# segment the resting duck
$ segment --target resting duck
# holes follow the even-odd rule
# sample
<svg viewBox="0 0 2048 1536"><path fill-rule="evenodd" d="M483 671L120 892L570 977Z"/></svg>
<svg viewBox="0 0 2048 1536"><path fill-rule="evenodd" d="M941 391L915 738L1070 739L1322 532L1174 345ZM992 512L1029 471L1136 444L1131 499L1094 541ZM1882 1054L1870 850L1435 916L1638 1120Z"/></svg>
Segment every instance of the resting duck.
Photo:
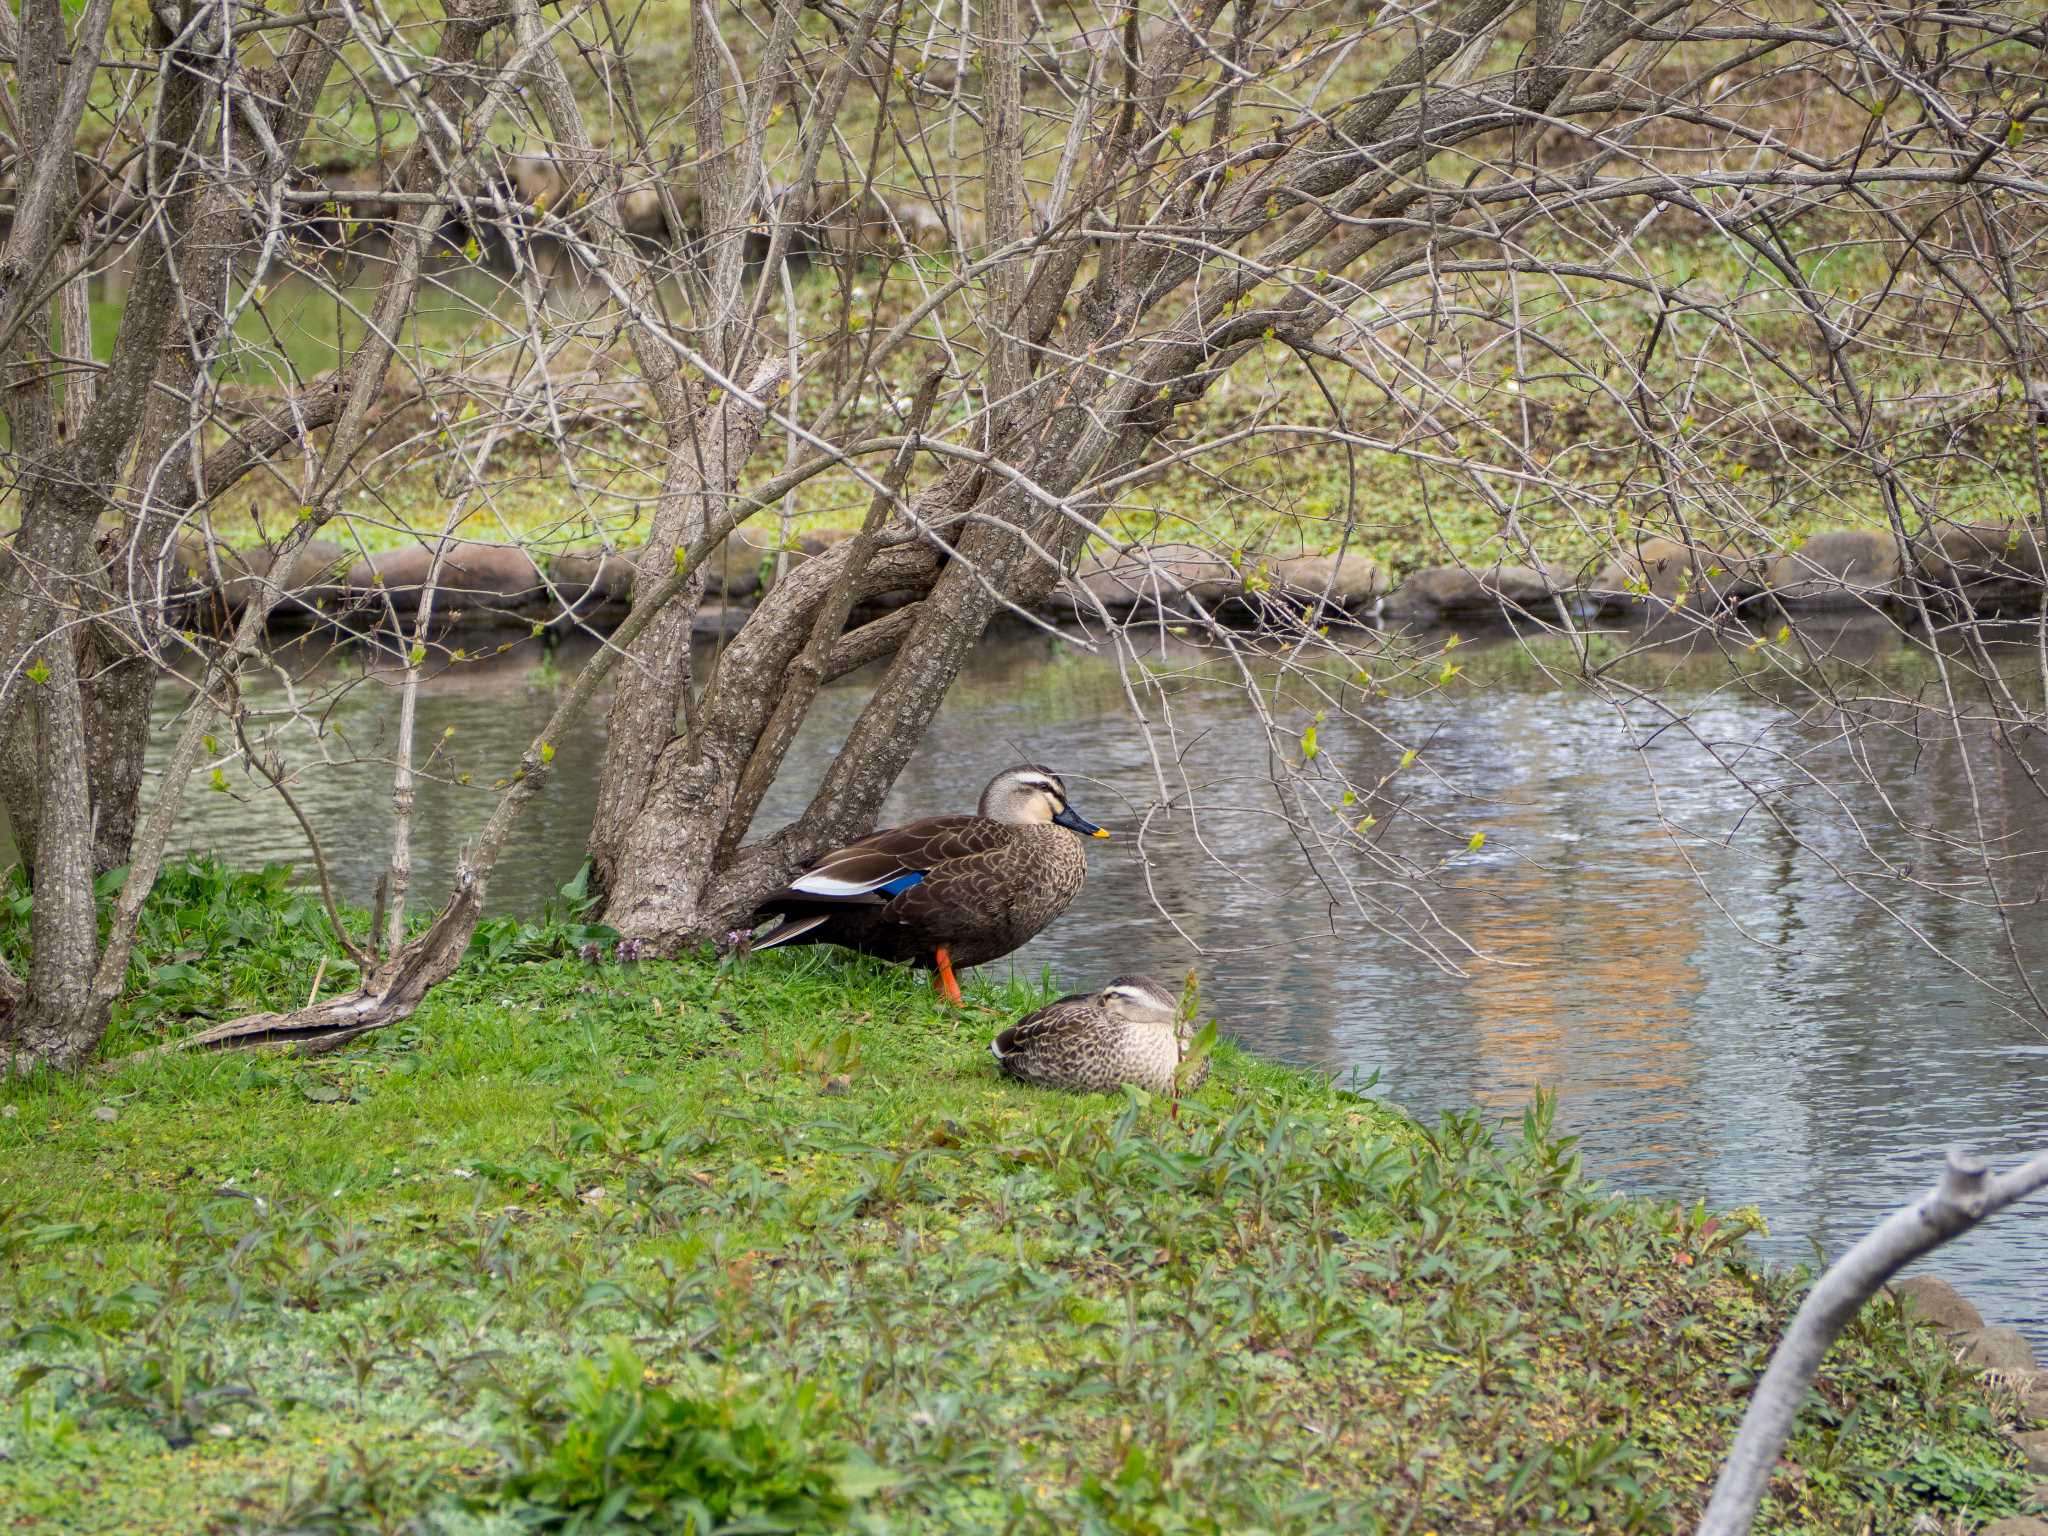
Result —
<svg viewBox="0 0 2048 1536"><path fill-rule="evenodd" d="M884 959L932 968L935 987L955 1005L962 1001L953 967L984 964L1020 948L1070 905L1086 875L1082 837L1105 838L1110 834L1072 812L1061 778L1042 766L1022 765L1006 769L988 783L974 815L937 816L878 831L820 857L788 886L761 901L752 922L780 921L748 946L757 949L793 943L830 943Z"/></svg>
<svg viewBox="0 0 2048 1536"><path fill-rule="evenodd" d="M1206 1055L1191 1066L1178 1086L1174 1081L1193 1034L1181 1017L1180 998L1154 978L1121 975L1097 993L1066 996L1029 1015L997 1035L990 1047L1001 1071L1028 1083L1083 1092L1110 1091L1128 1083L1156 1093L1194 1090L1205 1080L1209 1064Z"/></svg>

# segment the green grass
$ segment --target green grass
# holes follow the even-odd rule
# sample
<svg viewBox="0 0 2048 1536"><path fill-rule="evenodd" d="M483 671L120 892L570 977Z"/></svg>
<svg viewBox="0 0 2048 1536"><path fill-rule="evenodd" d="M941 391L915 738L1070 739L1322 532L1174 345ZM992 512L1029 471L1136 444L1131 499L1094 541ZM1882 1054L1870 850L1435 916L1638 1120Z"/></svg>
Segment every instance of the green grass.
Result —
<svg viewBox="0 0 2048 1536"><path fill-rule="evenodd" d="M1185 1102L1043 1094L998 1079L985 1041L1040 992L980 981L955 1013L902 971L823 954L617 966L574 957L593 932L563 919L497 927L413 1020L332 1059L161 1056L102 1075L0 1087L0 1485L10 1531L685 1529L689 1527L1083 1532L1685 1530L1799 1284L1744 1258L1745 1220L1619 1197L1587 1181L1538 1111L1497 1137L1474 1115L1423 1126L1369 1097L1221 1046L1210 1085ZM2013 1511L2024 1495L1991 1407L1936 1341L1881 1309L1857 1323L1831 1361L1762 1529L1846 1532ZM324 943L317 911L279 882L200 866L175 873L109 1054L145 1045L168 1016L304 998ZM19 953L19 900L0 943Z"/></svg>

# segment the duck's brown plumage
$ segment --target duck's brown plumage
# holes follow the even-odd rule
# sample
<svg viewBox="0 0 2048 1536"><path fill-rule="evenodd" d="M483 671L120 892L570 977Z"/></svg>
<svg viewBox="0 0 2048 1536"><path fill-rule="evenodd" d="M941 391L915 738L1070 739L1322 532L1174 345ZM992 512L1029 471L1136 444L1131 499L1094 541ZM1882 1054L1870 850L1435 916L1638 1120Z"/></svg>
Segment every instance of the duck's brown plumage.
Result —
<svg viewBox="0 0 2048 1536"><path fill-rule="evenodd" d="M944 946L954 966L979 965L1013 952L1067 908L1085 880L1086 861L1077 832L1053 823L1006 821L979 814L932 817L876 832L821 856L791 885L763 900L753 921L781 920L755 947L828 942L888 960L932 967L936 950ZM1042 769L1009 769L992 784L989 795L1009 776L1031 773L1059 783Z"/></svg>
<svg viewBox="0 0 2048 1536"><path fill-rule="evenodd" d="M1157 981L1146 977L1118 977L1099 992L1064 996L997 1034L990 1048L1003 1072L1033 1085L1085 1092L1108 1092L1128 1083L1159 1093L1196 1090L1207 1077L1207 1056L1181 1070L1192 1032L1179 1018L1178 999Z"/></svg>

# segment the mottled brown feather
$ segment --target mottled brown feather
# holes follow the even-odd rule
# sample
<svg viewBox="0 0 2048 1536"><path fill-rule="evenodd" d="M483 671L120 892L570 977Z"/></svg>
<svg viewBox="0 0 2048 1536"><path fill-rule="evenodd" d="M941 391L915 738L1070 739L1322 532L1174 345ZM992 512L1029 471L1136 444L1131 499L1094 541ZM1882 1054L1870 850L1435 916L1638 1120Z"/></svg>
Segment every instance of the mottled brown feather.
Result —
<svg viewBox="0 0 2048 1536"><path fill-rule="evenodd" d="M755 914L756 923L778 916L792 921L824 915L828 920L785 941L772 931L759 945L831 943L895 961L931 966L936 948L945 945L955 966L981 965L1018 949L1066 908L1085 880L1086 862L1079 837L1054 825L1003 823L976 816L937 816L877 832L824 855L804 872L862 885L922 870L925 878L902 893L823 897L788 886L765 899Z"/></svg>
<svg viewBox="0 0 2048 1536"><path fill-rule="evenodd" d="M1182 1073L1179 1067L1190 1039L1184 1026L1172 1019L1140 1023L1111 1016L1100 993L1063 996L997 1034L991 1048L1001 1071L1033 1085L1085 1092L1111 1091L1127 1083L1155 1092L1194 1091L1206 1078L1209 1064L1206 1056Z"/></svg>

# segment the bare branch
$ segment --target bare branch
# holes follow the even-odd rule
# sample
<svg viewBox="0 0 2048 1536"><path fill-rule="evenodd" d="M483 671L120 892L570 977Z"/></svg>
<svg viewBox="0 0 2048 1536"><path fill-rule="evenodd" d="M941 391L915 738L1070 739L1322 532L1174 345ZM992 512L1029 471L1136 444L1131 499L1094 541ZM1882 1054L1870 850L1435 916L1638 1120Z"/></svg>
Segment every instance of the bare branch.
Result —
<svg viewBox="0 0 2048 1536"><path fill-rule="evenodd" d="M1699 1529L1701 1536L1747 1536L1800 1407L1829 1347L1856 1315L1899 1270L2020 1199L2048 1187L2048 1151L2004 1175L1992 1175L1981 1161L1959 1151L1950 1153L1940 1182L1917 1202L1892 1214L1828 1268L1807 1296L1752 1397Z"/></svg>

